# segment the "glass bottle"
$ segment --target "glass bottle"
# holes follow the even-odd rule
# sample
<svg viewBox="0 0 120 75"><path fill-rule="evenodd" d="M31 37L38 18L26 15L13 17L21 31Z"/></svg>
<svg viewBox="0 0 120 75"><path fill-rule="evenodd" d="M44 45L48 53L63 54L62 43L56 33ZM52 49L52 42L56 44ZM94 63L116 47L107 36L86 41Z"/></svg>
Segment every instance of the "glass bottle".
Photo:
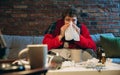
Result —
<svg viewBox="0 0 120 75"><path fill-rule="evenodd" d="M101 47L99 46L97 50L97 58L99 61L97 62L101 62L102 54Z"/></svg>
<svg viewBox="0 0 120 75"><path fill-rule="evenodd" d="M101 60L102 64L105 64L106 60L105 53L103 51L102 55L102 59Z"/></svg>

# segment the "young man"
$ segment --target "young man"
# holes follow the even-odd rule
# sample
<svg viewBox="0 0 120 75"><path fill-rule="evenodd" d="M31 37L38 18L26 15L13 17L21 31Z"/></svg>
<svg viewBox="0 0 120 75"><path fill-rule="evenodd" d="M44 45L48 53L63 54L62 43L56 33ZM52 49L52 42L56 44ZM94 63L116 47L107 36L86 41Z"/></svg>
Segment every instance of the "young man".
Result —
<svg viewBox="0 0 120 75"><path fill-rule="evenodd" d="M90 36L90 34L85 24L83 23L78 22L78 14L76 9L72 8L69 8L71 9L67 9L64 13L63 12L62 19L58 20L50 25L50 26L45 33L44 39L43 40L43 44L47 44L48 46L48 50L55 49L65 48L72 49L81 49L85 50L86 49L90 49L94 51L96 51L96 45Z"/></svg>

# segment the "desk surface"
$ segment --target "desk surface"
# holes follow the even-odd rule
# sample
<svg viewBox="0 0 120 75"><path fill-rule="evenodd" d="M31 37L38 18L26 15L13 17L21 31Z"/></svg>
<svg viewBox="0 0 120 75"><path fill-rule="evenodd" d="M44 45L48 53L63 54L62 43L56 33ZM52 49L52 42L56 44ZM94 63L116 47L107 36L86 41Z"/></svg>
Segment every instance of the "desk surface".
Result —
<svg viewBox="0 0 120 75"><path fill-rule="evenodd" d="M120 75L120 64L108 63L110 64L106 63L105 67L102 68L100 72L95 68L86 68L82 66L75 66L62 68L58 70L49 70L47 73L47 75L89 75L87 74L92 75Z"/></svg>
<svg viewBox="0 0 120 75"><path fill-rule="evenodd" d="M0 72L0 75L29 75L42 74L46 74L46 73L48 70L48 68L44 68L30 69L30 65L29 67L28 65L29 69L23 70L25 71L16 71L5 73L5 72L1 74ZM16 59L12 59L10 60L0 60L0 67L1 65L2 64L6 64L4 63L8 64L12 64L15 60Z"/></svg>
<svg viewBox="0 0 120 75"><path fill-rule="evenodd" d="M46 68L38 68L36 69L28 70L16 72L9 73L1 74L4 75L29 75L42 74L47 74L45 73L49 70Z"/></svg>
<svg viewBox="0 0 120 75"><path fill-rule="evenodd" d="M98 72L96 68L87 68L82 65L76 65L72 66L62 67L61 69L57 70L51 70L38 68L38 69L23 71L19 72L7 73L3 75L18 75L19 74L26 75L24 74L31 75L38 73L41 73L42 70L42 73L46 73L46 75L89 75L87 74L92 75L120 75L120 64L110 63L106 63L105 67L99 72Z"/></svg>

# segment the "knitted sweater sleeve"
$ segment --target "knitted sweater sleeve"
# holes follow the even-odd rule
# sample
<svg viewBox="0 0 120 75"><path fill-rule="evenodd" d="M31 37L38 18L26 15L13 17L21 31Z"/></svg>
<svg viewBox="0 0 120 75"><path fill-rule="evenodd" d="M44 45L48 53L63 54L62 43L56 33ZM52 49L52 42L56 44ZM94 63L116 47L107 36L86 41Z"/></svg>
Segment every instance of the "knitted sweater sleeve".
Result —
<svg viewBox="0 0 120 75"><path fill-rule="evenodd" d="M62 46L62 42L59 40L58 36L54 37L50 34L46 34L44 37L43 41L42 42L43 44L47 44L48 46L48 50L58 48L61 44Z"/></svg>

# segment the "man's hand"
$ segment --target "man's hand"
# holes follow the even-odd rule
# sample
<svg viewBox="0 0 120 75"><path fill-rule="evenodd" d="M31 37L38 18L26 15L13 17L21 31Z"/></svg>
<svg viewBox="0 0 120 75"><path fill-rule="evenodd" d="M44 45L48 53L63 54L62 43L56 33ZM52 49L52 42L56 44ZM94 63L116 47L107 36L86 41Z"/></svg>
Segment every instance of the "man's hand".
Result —
<svg viewBox="0 0 120 75"><path fill-rule="evenodd" d="M61 27L61 29L59 37L60 40L65 36L65 32L67 28L68 28L70 24L68 23L66 24Z"/></svg>

